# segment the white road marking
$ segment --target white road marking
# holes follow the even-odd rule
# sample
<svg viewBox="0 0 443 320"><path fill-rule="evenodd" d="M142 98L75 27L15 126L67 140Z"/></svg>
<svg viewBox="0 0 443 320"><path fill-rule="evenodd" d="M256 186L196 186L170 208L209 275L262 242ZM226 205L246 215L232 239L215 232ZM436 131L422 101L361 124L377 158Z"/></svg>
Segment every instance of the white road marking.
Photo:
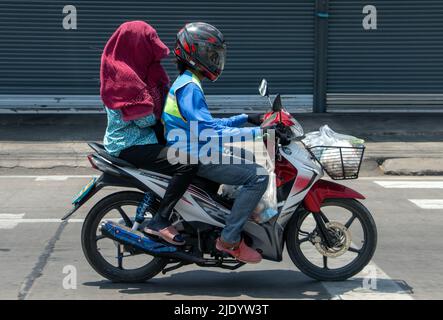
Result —
<svg viewBox="0 0 443 320"><path fill-rule="evenodd" d="M13 219L9 220L18 223L59 223L63 222L63 220L55 218L43 218L39 219L35 218L31 218L27 219ZM85 222L84 221L84 219L69 219L68 222L79 223ZM0 222L2 221L0 217Z"/></svg>
<svg viewBox="0 0 443 320"><path fill-rule="evenodd" d="M375 264L375 263L370 262L360 273L348 280L339 282L322 282L322 284L332 296L332 300L413 300L407 289L402 288L398 283L393 280L381 269Z"/></svg>
<svg viewBox="0 0 443 320"><path fill-rule="evenodd" d="M443 209L443 200L441 199L408 199L408 200L416 205L420 208L425 209Z"/></svg>
<svg viewBox="0 0 443 320"><path fill-rule="evenodd" d="M11 229L15 228L18 224L25 223L60 223L64 221L59 218L23 218L26 214L0 214L0 229ZM68 223L83 223L85 219L74 219L72 218L67 220ZM103 219L107 221L112 221L118 223L123 219L119 218L108 218L110 219Z"/></svg>
<svg viewBox="0 0 443 320"><path fill-rule="evenodd" d="M6 213L2 213L4 214L0 214L0 229L11 229L15 228L18 224L17 220L18 221L20 221L25 215L24 213L16 214Z"/></svg>
<svg viewBox="0 0 443 320"><path fill-rule="evenodd" d="M26 219L24 218L25 214L24 213L18 214L14 214L4 213L0 215L0 229L12 229L16 227L22 223L60 223L63 221L58 218L30 218ZM71 223L83 223L85 219L69 219L68 222Z"/></svg>
<svg viewBox="0 0 443 320"><path fill-rule="evenodd" d="M65 181L69 178L66 176L42 176L35 178L35 181Z"/></svg>
<svg viewBox="0 0 443 320"><path fill-rule="evenodd" d="M64 180L74 178L79 178L84 179L82 178L87 178L100 177L97 175L0 175L0 179L39 179L36 181L53 180Z"/></svg>
<svg viewBox="0 0 443 320"><path fill-rule="evenodd" d="M377 180L398 181L403 181L407 180L412 181L418 181L416 180L427 181L429 180L434 181L443 181L443 177L439 176L376 176L372 177L359 177L358 180Z"/></svg>
<svg viewBox="0 0 443 320"><path fill-rule="evenodd" d="M385 188L406 188L427 189L443 189L443 181L415 181L411 180L395 181L382 180L378 180L373 182Z"/></svg>

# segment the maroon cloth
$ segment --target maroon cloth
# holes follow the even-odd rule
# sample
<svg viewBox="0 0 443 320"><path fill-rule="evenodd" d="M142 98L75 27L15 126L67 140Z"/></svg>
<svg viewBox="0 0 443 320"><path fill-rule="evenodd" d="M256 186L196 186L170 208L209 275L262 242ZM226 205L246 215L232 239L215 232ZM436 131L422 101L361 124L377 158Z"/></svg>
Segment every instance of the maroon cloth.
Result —
<svg viewBox="0 0 443 320"><path fill-rule="evenodd" d="M124 121L130 121L154 113L158 120L161 116L164 100L168 90L169 79L160 61L169 54L169 49L159 38L155 29L145 22L141 21L130 21L122 24L114 33L108 41L104 49L101 59L100 77L101 83L100 92L102 100L107 108L121 110Z"/></svg>

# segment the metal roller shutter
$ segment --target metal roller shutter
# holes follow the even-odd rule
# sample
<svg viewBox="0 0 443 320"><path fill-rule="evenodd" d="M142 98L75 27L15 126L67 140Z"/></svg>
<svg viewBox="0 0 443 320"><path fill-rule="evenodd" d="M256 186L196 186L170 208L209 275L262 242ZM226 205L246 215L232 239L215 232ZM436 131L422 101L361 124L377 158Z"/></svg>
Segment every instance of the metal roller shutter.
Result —
<svg viewBox="0 0 443 320"><path fill-rule="evenodd" d="M54 97L68 98L65 105L83 99L84 103L98 103L99 67L101 51L107 39L122 22L130 20L145 20L156 28L162 40L171 48L177 31L185 22L204 21L216 25L224 34L228 43L227 62L224 74L216 84L206 84L205 93L215 95L256 95L259 81L263 77L267 77L272 90L289 95L299 94L304 98L312 96L313 74L313 32L314 0L290 0L206 1L202 0L182 1L111 1L76 0L68 2L77 8L77 30L64 30L62 26L63 15L62 10L67 3L61 1L43 1L1 0L0 5L0 95L6 95L8 101L32 99L35 95L45 96L43 105ZM172 78L176 75L171 57L164 64Z"/></svg>
<svg viewBox="0 0 443 320"><path fill-rule="evenodd" d="M328 82L328 111L361 111L365 110L384 111L443 111L443 40L441 36L443 29L443 0L405 0L401 1L391 0L330 0L329 5ZM365 30L362 25L364 15L362 11L363 7L369 4L377 7L377 30Z"/></svg>

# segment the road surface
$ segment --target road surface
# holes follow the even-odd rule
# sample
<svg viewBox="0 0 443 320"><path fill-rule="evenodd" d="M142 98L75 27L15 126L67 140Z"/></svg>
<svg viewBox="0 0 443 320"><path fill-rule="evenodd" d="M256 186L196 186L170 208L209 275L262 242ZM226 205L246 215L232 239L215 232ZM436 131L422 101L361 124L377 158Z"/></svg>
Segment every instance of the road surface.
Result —
<svg viewBox="0 0 443 320"><path fill-rule="evenodd" d="M286 254L281 263L263 261L260 265L246 266L233 271L188 266L155 278L145 283L137 284L114 284L101 277L89 266L82 253L80 241L81 223L88 211L106 192L99 193L73 217L71 222L63 223L58 219L70 209L70 200L89 180L88 175L42 175L29 172L25 175L13 175L11 170L8 175L0 175L0 299L443 299L443 277L441 270L443 263L443 178L431 177L369 177L343 183L368 196L363 202L373 214L379 231L378 248L369 268L352 279L344 282L322 283L310 279L295 268ZM64 280L70 270L75 270L76 284L66 287ZM370 272L377 275L370 288L363 286Z"/></svg>

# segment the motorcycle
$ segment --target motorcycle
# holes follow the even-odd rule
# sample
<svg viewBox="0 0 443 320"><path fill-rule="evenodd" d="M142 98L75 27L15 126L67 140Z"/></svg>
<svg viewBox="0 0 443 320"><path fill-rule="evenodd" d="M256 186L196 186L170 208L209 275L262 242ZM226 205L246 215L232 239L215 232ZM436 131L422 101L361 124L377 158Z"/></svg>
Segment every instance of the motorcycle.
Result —
<svg viewBox="0 0 443 320"><path fill-rule="evenodd" d="M277 214L268 221L260 223L251 219L246 224L243 231L243 237L248 245L260 252L264 260L282 262L285 246L291 260L299 270L311 278L324 281L340 281L350 278L362 270L370 261L376 249L377 231L375 223L369 211L359 200L366 199L363 195L347 187L323 178L326 171L332 179L348 179L357 178L365 147L354 148L350 154L346 148L325 146L307 147L301 141L304 135L302 127L283 106L280 94L271 102L267 81L263 79L259 88L260 95L268 98L273 109L265 115L262 128L279 128L280 134L275 136L275 170L277 193ZM87 261L97 273L114 282L143 282L162 272L163 274L189 264L235 270L245 264L216 249L215 242L224 226L224 219L229 213L234 199L225 198L218 192L220 184L197 177L174 209L170 218L176 228L185 238L186 246L176 247L140 232L155 214L170 177L159 173L137 168L123 160L109 155L99 143L88 143L95 152L87 157L93 168L102 172L101 176L90 181L73 200L73 207L62 219L67 220L99 191L106 187L130 189L111 193L96 203L85 217L81 233L82 248ZM336 148L338 166L327 167L315 151L319 148ZM358 158L358 166L350 167L346 162L347 155Z"/></svg>

